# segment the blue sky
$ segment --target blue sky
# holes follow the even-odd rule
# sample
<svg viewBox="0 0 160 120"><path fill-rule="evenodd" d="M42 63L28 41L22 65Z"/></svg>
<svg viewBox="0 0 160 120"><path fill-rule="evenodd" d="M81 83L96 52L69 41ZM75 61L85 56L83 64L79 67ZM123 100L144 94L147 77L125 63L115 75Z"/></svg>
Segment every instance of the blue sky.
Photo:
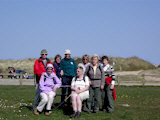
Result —
<svg viewBox="0 0 160 120"><path fill-rule="evenodd" d="M46 48L48 51L48 57L54 57L58 53L63 55L65 49L70 49L72 53L72 56L81 56L86 53L90 55L96 53L101 55L103 54L107 55L112 56L126 57L137 56L154 64L160 64L160 6L160 0L0 0L0 40L1 44L0 51L0 59L14 59L35 58L39 57L41 49Z"/></svg>

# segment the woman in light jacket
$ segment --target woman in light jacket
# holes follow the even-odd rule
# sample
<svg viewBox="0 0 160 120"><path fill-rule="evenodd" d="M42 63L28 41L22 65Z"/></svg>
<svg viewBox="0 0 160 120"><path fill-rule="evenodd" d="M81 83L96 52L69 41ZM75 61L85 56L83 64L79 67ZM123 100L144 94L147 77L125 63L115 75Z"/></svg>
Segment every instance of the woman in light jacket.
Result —
<svg viewBox="0 0 160 120"><path fill-rule="evenodd" d="M90 92L89 100L88 98L87 102L88 111L90 114L91 110L93 104L93 112L96 113L99 111L99 107L101 95L101 89L104 89L105 79L103 68L101 66L98 62L99 59L97 58L99 58L98 55L97 56L96 54L92 56L91 60L91 64L87 66L89 67L86 68L85 75L87 75L89 77L90 81L89 94Z"/></svg>
<svg viewBox="0 0 160 120"><path fill-rule="evenodd" d="M40 111L41 113L44 108L46 104L46 110L45 115L48 115L46 116L50 115L51 111L51 108L54 98L55 97L57 88L59 88L61 86L61 82L58 77L57 77L53 71L53 66L52 64L48 64L46 68L46 71L48 72L46 72L41 76L40 81L40 92L41 100L39 104L35 110L34 109L34 114L37 115L39 115Z"/></svg>

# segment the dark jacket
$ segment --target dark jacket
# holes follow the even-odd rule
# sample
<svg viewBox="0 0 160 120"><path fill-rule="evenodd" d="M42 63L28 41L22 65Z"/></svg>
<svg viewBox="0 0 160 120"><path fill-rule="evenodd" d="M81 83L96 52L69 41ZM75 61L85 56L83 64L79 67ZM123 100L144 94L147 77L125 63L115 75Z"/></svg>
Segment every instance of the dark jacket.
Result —
<svg viewBox="0 0 160 120"><path fill-rule="evenodd" d="M54 69L55 67L57 77L60 78L61 78L61 74L60 73L61 69L60 68L60 64L58 64L55 60L53 63Z"/></svg>
<svg viewBox="0 0 160 120"><path fill-rule="evenodd" d="M60 69L64 71L64 76L72 76L72 77L76 76L76 72L77 66L76 62L71 58L69 59L64 58L63 60L62 58L60 65Z"/></svg>

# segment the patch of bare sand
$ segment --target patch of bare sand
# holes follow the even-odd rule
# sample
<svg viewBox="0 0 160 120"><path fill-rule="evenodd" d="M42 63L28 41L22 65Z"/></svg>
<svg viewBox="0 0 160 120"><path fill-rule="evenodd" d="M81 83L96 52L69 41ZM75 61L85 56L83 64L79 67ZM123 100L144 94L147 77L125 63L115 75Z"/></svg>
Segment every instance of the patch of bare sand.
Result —
<svg viewBox="0 0 160 120"><path fill-rule="evenodd" d="M115 72L115 75L137 75L143 71L144 70L141 70L137 71L127 71L119 72Z"/></svg>

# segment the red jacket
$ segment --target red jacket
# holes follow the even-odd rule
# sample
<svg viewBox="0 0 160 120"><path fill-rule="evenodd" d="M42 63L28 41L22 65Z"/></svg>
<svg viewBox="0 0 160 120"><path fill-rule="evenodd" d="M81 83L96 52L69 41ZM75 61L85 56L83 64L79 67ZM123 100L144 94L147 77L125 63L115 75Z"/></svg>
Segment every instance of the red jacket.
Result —
<svg viewBox="0 0 160 120"><path fill-rule="evenodd" d="M106 84L109 85L111 83L112 79L113 78L109 76L107 77L106 78Z"/></svg>
<svg viewBox="0 0 160 120"><path fill-rule="evenodd" d="M46 72L46 68L43 63L42 58L40 58L36 60L34 64L34 73L36 76L36 81L38 84L42 73L45 72ZM47 57L46 61L47 59L47 64L50 64L48 63L52 64L52 62L50 62L50 61Z"/></svg>
<svg viewBox="0 0 160 120"><path fill-rule="evenodd" d="M108 76L110 77L106 77L106 83L107 85L111 84L112 80L112 77ZM115 86L112 92L112 96L115 101L116 99L116 89Z"/></svg>

